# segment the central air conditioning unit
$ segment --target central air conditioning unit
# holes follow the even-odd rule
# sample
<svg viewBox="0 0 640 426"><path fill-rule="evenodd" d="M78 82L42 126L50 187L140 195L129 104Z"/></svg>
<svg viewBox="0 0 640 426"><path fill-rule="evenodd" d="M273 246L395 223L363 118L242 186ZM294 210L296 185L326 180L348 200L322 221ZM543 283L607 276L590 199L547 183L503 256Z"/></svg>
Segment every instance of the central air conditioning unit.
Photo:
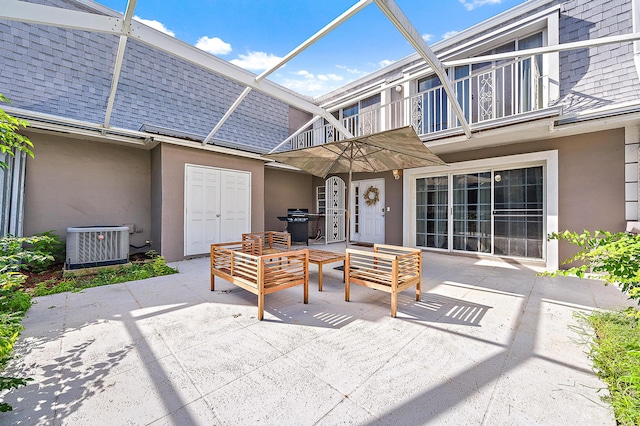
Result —
<svg viewBox="0 0 640 426"><path fill-rule="evenodd" d="M129 263L129 227L125 226L96 226L94 227L71 227L67 228L66 252L66 269L76 269Z"/></svg>

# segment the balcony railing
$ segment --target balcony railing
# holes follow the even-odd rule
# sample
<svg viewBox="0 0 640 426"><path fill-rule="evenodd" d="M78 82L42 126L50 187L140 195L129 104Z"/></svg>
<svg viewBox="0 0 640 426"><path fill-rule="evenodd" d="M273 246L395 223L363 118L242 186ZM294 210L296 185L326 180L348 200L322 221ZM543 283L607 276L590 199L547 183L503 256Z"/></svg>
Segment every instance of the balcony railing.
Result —
<svg viewBox="0 0 640 426"><path fill-rule="evenodd" d="M497 64L476 64L469 75L451 81L455 96L462 109L465 119L470 125L538 110L545 107L542 86L542 78L540 69L541 56L531 56ZM439 86L391 103L368 108L365 112L341 119L341 124L355 136L360 136L411 125L420 136L461 127L443 87ZM291 150L335 141L344 138L330 123L303 132L290 139Z"/></svg>

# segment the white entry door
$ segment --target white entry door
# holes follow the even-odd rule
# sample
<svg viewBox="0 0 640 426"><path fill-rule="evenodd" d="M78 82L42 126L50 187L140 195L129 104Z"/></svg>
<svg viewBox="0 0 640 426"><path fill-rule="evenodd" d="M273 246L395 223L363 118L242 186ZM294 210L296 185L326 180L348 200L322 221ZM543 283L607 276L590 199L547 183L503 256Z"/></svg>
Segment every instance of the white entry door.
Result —
<svg viewBox="0 0 640 426"><path fill-rule="evenodd" d="M250 189L251 173L186 164L185 169L185 256L208 253L212 244L227 241L240 241L242 233L249 232L250 228Z"/></svg>
<svg viewBox="0 0 640 426"><path fill-rule="evenodd" d="M354 213L352 216L352 239L355 241L383 244L385 241L385 183L384 179L373 179L354 182L354 191L355 196L352 202L355 204L352 209Z"/></svg>

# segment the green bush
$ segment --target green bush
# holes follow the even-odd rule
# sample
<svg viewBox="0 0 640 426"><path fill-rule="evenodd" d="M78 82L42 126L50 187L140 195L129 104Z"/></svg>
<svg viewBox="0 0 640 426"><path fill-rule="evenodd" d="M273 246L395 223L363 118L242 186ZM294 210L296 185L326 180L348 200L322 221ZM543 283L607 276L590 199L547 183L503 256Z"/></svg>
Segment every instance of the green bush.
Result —
<svg viewBox="0 0 640 426"><path fill-rule="evenodd" d="M567 269L541 274L552 276L576 276L581 278L586 276L604 281L605 284L616 284L632 299L640 299L640 236L622 232L613 234L605 231L597 231L592 235L587 231L581 234L565 231L564 232L551 234L549 240L567 241L581 250L570 258L562 262L563 265L578 264Z"/></svg>
<svg viewBox="0 0 640 426"><path fill-rule="evenodd" d="M55 245L56 239L49 235L40 235L31 237L16 237L12 236L0 237L0 273L7 272L17 272L24 269L39 270L44 270L56 260L50 248Z"/></svg>
<svg viewBox="0 0 640 426"><path fill-rule="evenodd" d="M52 231L47 231L30 239L30 241L25 242L25 249L34 253L37 253L46 257L35 263L31 262L28 266L27 269L36 273L45 271L52 265L64 262L66 250L65 243L60 240L59 236Z"/></svg>
<svg viewBox="0 0 640 426"><path fill-rule="evenodd" d="M31 305L31 296L24 292L21 286L26 277L20 273L12 272L7 272L9 273L0 274L0 312L11 313L19 313L23 314L28 310Z"/></svg>
<svg viewBox="0 0 640 426"><path fill-rule="evenodd" d="M25 281L25 276L16 272L5 272L0 274L0 372L4 370L8 361L10 360L14 345L20 333L23 329L21 322L25 312L31 305L31 296L22 290L21 285ZM32 379L0 376L0 391L13 389L25 384ZM0 412L10 411L13 408L8 404L0 401Z"/></svg>
<svg viewBox="0 0 640 426"><path fill-rule="evenodd" d="M0 154L8 154L14 157L16 152L24 152L33 158L34 156L32 150L33 144L28 137L19 133L20 129L27 127L29 123L27 121L20 119L8 114L2 109L0 109ZM0 102L10 104L10 100L0 92ZM4 161L0 161L0 169L6 169L8 166Z"/></svg>

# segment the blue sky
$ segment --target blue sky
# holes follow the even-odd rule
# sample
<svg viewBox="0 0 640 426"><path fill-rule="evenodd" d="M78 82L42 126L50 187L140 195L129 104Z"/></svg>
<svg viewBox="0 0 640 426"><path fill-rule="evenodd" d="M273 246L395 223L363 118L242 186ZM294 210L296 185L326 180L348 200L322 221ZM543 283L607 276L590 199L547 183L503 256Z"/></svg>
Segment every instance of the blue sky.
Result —
<svg viewBox="0 0 640 426"><path fill-rule="evenodd" d="M258 74L303 42L354 4L358 0L225 0L138 0L135 12L136 18L181 40ZM373 3L271 75L270 80L309 96L318 96L374 71L389 63L413 53L412 48ZM429 45L441 40L449 35L483 21L523 2L522 0L396 0L397 4L417 29ZM126 8L127 0L96 0L102 4L122 13Z"/></svg>

